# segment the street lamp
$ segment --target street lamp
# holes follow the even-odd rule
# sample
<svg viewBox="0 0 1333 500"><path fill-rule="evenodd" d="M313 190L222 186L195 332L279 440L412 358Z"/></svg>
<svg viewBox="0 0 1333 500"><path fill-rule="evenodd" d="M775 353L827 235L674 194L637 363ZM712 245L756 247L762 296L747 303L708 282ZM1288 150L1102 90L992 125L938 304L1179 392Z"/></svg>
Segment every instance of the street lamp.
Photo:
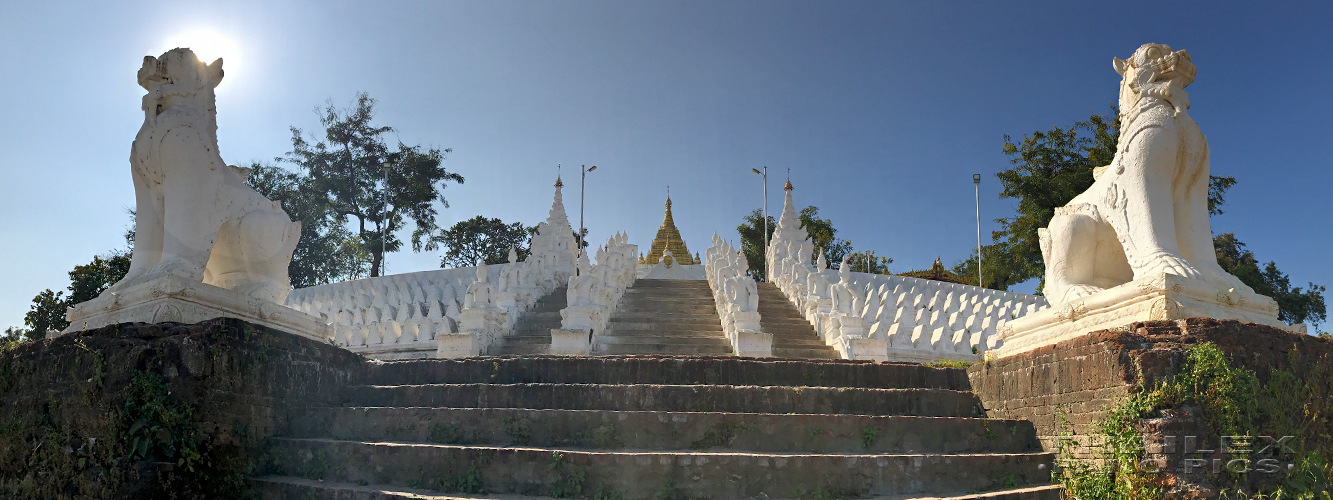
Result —
<svg viewBox="0 0 1333 500"><path fill-rule="evenodd" d="M593 166L588 168L584 165L581 173L580 196L580 228L578 236L578 252L584 252L583 239L583 235L585 230L584 225L584 196L586 173L597 170L597 166Z"/></svg>
<svg viewBox="0 0 1333 500"><path fill-rule="evenodd" d="M763 177L763 196L764 200L763 213L763 241L764 245L761 254L763 257L765 278L767 278L768 263L767 260L768 236L767 213L767 168L765 165L762 173L757 169L752 168L752 172Z"/></svg>
<svg viewBox="0 0 1333 500"><path fill-rule="evenodd" d="M978 276L978 286L984 286L984 282L982 279L982 263L981 242L980 229L979 206L979 185L981 178L981 174L974 174L973 176L976 199L977 246L978 258L977 266Z"/></svg>
<svg viewBox="0 0 1333 500"><path fill-rule="evenodd" d="M381 164L384 176L384 188L382 194L382 198L384 206L384 219L385 223L381 233L381 257L379 275L383 277L387 258L386 244L389 228L388 191L389 191L389 174L394 168L390 161L386 161Z"/></svg>

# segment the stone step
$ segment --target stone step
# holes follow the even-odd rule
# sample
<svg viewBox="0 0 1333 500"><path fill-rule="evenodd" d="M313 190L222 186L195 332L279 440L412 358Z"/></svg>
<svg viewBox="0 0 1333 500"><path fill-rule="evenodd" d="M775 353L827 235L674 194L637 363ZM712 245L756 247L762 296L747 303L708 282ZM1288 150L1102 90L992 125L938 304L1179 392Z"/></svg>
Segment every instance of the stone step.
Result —
<svg viewBox="0 0 1333 500"><path fill-rule="evenodd" d="M439 494L435 491L409 488L396 488L389 485L365 485L313 480L287 476L262 476L251 480L253 490L259 500L320 499L353 500L459 500L485 498L511 500L545 500L552 497L523 495L495 494L482 496L467 494ZM874 500L1061 500L1061 489L1059 485L1049 485L946 497L923 497L918 495L875 496Z"/></svg>
<svg viewBox="0 0 1333 500"><path fill-rule="evenodd" d="M520 329L512 329L510 336L550 336L550 328L524 328Z"/></svg>
<svg viewBox="0 0 1333 500"><path fill-rule="evenodd" d="M716 317L717 311L713 305L697 306L671 305L654 305L650 304L636 305L626 305L622 304L616 309L615 314L662 314L691 315L712 316Z"/></svg>
<svg viewBox="0 0 1333 500"><path fill-rule="evenodd" d="M609 328L600 335L606 336L627 337L708 337L708 339L727 339L721 328L705 329L645 329Z"/></svg>
<svg viewBox="0 0 1333 500"><path fill-rule="evenodd" d="M773 354L777 357L793 357L836 358L840 357L832 346L828 346L818 335L812 326L792 303L788 301L778 288L770 283L758 284L760 321L762 331L774 334Z"/></svg>
<svg viewBox="0 0 1333 500"><path fill-rule="evenodd" d="M772 349L774 358L791 358L830 359L840 359L840 356L836 350L830 347L820 348L806 348L776 347Z"/></svg>
<svg viewBox="0 0 1333 500"><path fill-rule="evenodd" d="M558 409L628 411L673 411L751 413L794 413L971 417L980 415L979 403L971 392L936 389L882 389L770 386L692 385L518 384L484 384L437 384L382 386L350 386L344 393L344 405L361 406Z"/></svg>
<svg viewBox="0 0 1333 500"><path fill-rule="evenodd" d="M598 491L613 492L625 498L677 497L748 498L761 495L771 498L799 497L812 490L832 491L838 496L941 494L1000 489L1007 482L1025 487L1049 482L1053 453L981 454L769 454L729 452L593 451L554 448L466 446L410 443L271 438L270 449L277 474L325 481L414 487L429 490L468 489L489 493L572 496Z"/></svg>
<svg viewBox="0 0 1333 500"><path fill-rule="evenodd" d="M543 355L549 353L549 341L545 343L531 344L503 345L494 345L486 352L490 355L494 356L517 355Z"/></svg>
<svg viewBox="0 0 1333 500"><path fill-rule="evenodd" d="M790 324L774 324L761 320L761 324L766 325L766 330L778 334L786 334L804 336L815 336L813 328L807 323L802 325Z"/></svg>
<svg viewBox="0 0 1333 500"><path fill-rule="evenodd" d="M712 344L681 344L659 343L628 344L620 343L599 343L594 346L594 353L606 355L669 355L688 356L705 355L709 356L728 355L732 354L732 348L727 342L720 345Z"/></svg>
<svg viewBox="0 0 1333 500"><path fill-rule="evenodd" d="M533 344L551 344L551 336L548 331L547 335L513 335L507 336L497 339L498 346L507 346Z"/></svg>
<svg viewBox="0 0 1333 500"><path fill-rule="evenodd" d="M595 342L603 344L619 344L623 345L636 344L690 345L719 346L730 347L730 342L720 335L710 336L684 336L666 335L654 336L632 335L621 336L606 334L595 337Z"/></svg>
<svg viewBox="0 0 1333 500"><path fill-rule="evenodd" d="M678 288L701 287L705 289L709 288L706 280L681 280L659 279L637 279L634 284L635 287L646 288L653 287Z"/></svg>
<svg viewBox="0 0 1333 500"><path fill-rule="evenodd" d="M872 500L1014 500L1060 500L1064 498L1062 494L1062 487L1058 485L1043 485L1029 487L1008 489L979 493L972 493L958 496L940 497L923 497L915 495L907 496L896 495L891 497L878 497Z"/></svg>
<svg viewBox="0 0 1333 500"><path fill-rule="evenodd" d="M606 449L698 450L703 449L784 453L1019 453L1039 450L1033 425L1026 421L941 417L673 412L499 409L406 407L328 407L311 409L299 419L290 420L291 437L368 441L388 441L467 445L563 447Z"/></svg>
<svg viewBox="0 0 1333 500"><path fill-rule="evenodd" d="M677 292L649 291L645 291L630 287L622 297L626 299L639 300L687 301L705 301L709 302L713 301L713 295L710 289L696 290L684 290Z"/></svg>
<svg viewBox="0 0 1333 500"><path fill-rule="evenodd" d="M612 320L607 323L608 332L618 328L625 332L631 329L648 332L657 331L681 331L681 329L688 329L688 331L713 332L722 332L722 325L717 320L709 321L630 321Z"/></svg>
<svg viewBox="0 0 1333 500"><path fill-rule="evenodd" d="M365 379L367 384L388 385L445 383L497 383L627 384L804 386L864 388L927 388L970 391L971 386L963 369L930 367L914 363L876 362L849 360L810 360L737 358L728 356L706 357L640 356L531 356L527 357L483 357L460 359L428 359L395 361L366 365Z"/></svg>
<svg viewBox="0 0 1333 500"><path fill-rule="evenodd" d="M624 324L659 323L702 325L720 325L720 319L715 315L706 316L688 315L676 315L653 313L639 313L635 314L614 315L608 322L608 325Z"/></svg>
<svg viewBox="0 0 1333 500"><path fill-rule="evenodd" d="M774 323L789 324L802 324L809 325L810 323L803 316L795 315L796 314L788 315L780 314L769 312L766 315L764 310L758 310L759 313L768 320Z"/></svg>
<svg viewBox="0 0 1333 500"><path fill-rule="evenodd" d="M824 341L818 338L806 337L797 337L775 336L773 345L781 347L784 346L796 346L810 348L816 348L831 347Z"/></svg>
<svg viewBox="0 0 1333 500"><path fill-rule="evenodd" d="M516 500L546 500L551 497L519 495L498 495L442 494L438 491L379 484L374 485L315 480L289 476L269 476L251 478L253 498L260 500L447 500L495 499Z"/></svg>

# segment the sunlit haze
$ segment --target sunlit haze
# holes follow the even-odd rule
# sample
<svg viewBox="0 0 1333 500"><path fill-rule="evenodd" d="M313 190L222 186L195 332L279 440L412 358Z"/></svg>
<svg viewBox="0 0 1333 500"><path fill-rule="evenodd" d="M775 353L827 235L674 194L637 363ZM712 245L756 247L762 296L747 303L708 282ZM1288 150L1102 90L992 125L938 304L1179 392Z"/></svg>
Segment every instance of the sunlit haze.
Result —
<svg viewBox="0 0 1333 500"><path fill-rule="evenodd" d="M171 36L151 55L156 55L178 47L191 49L200 60L210 64L218 58L224 58L224 66L229 78L233 78L245 60L236 41L231 37L213 28L202 27L182 31Z"/></svg>

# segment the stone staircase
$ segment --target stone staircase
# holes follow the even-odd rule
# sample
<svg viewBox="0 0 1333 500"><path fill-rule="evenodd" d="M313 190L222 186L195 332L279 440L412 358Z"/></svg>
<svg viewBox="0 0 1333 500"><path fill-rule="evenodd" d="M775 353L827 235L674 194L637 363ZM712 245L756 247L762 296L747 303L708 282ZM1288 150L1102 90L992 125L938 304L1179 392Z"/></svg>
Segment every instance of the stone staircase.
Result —
<svg viewBox="0 0 1333 500"><path fill-rule="evenodd" d="M610 319L605 332L597 336L594 352L598 354L663 354L686 355L723 355L732 353L731 346L721 326L711 290L705 280L690 280L640 279L625 291Z"/></svg>
<svg viewBox="0 0 1333 500"><path fill-rule="evenodd" d="M548 353L551 342L551 330L561 326L560 311L567 306L567 287L560 287L542 297L516 322L510 335L497 339L486 353L492 355L544 354Z"/></svg>
<svg viewBox="0 0 1333 500"><path fill-rule="evenodd" d="M773 334L773 356L783 358L813 358L836 359L840 358L838 352L819 338L815 330L795 306L791 304L781 290L771 283L762 282L757 284L759 299L758 310L761 316L760 323L761 331Z"/></svg>
<svg viewBox="0 0 1333 500"><path fill-rule="evenodd" d="M305 415L290 419L290 435L270 439L269 462L253 481L258 499L387 499L488 498L569 497L603 499L694 498L929 498L1059 499L1059 490L1048 486L1054 455L1040 451L1032 424L1026 421L981 419L964 371L911 364L831 360L779 360L729 357L613 356L582 357L526 356L392 362L367 366L360 382L345 389L341 406L310 408Z"/></svg>

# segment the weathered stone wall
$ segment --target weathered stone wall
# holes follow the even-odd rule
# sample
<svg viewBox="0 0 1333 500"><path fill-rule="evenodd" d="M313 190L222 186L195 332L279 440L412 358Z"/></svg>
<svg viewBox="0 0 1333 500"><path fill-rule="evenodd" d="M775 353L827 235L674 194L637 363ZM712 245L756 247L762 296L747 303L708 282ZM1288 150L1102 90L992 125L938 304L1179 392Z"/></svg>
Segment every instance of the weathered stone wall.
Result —
<svg viewBox="0 0 1333 500"><path fill-rule="evenodd" d="M284 431L308 406L333 404L345 385L360 374L365 360L340 348L228 318L193 324L123 324L74 333L47 340L23 344L0 353L0 496L11 498L157 498L170 477L202 472L181 470L175 456L162 456L167 445L149 447L147 457L126 458L133 425L124 418L136 375L157 374L169 394L163 404L173 407L189 406L203 456L196 461L211 476L243 474L251 463L264 438ZM179 445L184 436L165 436L159 431L153 439Z"/></svg>
<svg viewBox="0 0 1333 500"><path fill-rule="evenodd" d="M1063 409L1074 434L1087 435L1090 425L1105 415L1105 410L1132 392L1155 384L1175 374L1186 358L1188 346L1212 341L1225 352L1233 365L1254 371L1263 383L1274 369L1305 373L1316 363L1327 363L1333 353L1333 341L1287 331L1264 325L1203 318L1189 318L1176 321L1152 321L1135 323L1121 329L1099 331L1014 356L976 364L969 368L968 376L989 417L1031 420L1041 436L1057 435L1058 409Z"/></svg>

